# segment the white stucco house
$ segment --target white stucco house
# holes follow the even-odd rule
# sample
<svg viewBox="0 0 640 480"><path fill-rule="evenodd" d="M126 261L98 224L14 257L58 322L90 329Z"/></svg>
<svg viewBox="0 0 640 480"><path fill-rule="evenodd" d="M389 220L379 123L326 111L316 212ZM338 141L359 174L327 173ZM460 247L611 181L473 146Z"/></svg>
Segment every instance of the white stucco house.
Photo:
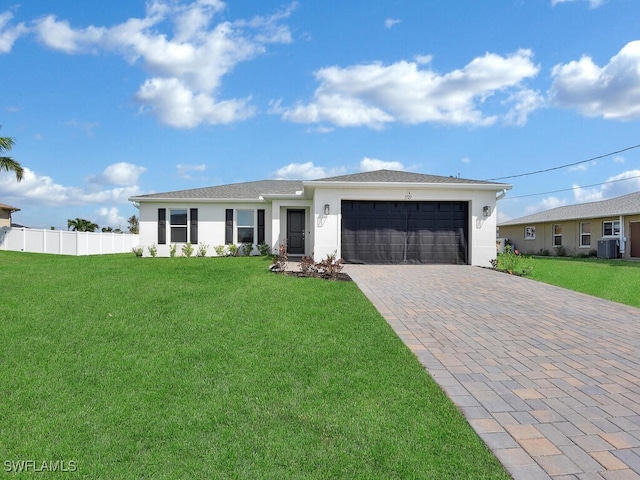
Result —
<svg viewBox="0 0 640 480"><path fill-rule="evenodd" d="M375 171L305 181L285 180L266 180L135 196L129 199L139 208L140 245L146 247L156 244L159 256L169 256L170 244L203 243L209 246L207 255L215 255L214 246L227 244L266 243L276 252L281 242L286 242L289 255L313 255L317 261L334 252L348 263L439 263L487 266L496 256L496 201L512 186L507 184L388 170Z"/></svg>

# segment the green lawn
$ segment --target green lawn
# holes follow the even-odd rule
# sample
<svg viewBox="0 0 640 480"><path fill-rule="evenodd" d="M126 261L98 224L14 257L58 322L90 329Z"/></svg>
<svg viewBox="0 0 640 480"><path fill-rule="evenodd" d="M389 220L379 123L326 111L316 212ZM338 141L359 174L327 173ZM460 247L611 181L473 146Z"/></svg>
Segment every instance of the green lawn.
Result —
<svg viewBox="0 0 640 480"><path fill-rule="evenodd" d="M587 259L544 257L534 257L527 260L533 268L529 277L536 280L636 307L640 307L640 262L617 260L607 260L592 258Z"/></svg>
<svg viewBox="0 0 640 480"><path fill-rule="evenodd" d="M509 479L508 475L414 357L353 283L294 278L268 273L266 258L191 258L155 259L121 255L72 257L0 252L0 283L2 287L0 326L0 468L11 478L33 478L33 470L25 475L7 472L7 466L25 460L41 462L72 461L76 471L66 475L96 479L167 478L299 479L356 478ZM37 478L50 478L56 474L39 473Z"/></svg>
<svg viewBox="0 0 640 480"><path fill-rule="evenodd" d="M518 274L524 274L529 278L617 302L633 306L640 307L640 262L634 261L626 261L618 259L610 260L590 258L556 257L539 257L521 256L508 253L498 256L498 269L512 271Z"/></svg>

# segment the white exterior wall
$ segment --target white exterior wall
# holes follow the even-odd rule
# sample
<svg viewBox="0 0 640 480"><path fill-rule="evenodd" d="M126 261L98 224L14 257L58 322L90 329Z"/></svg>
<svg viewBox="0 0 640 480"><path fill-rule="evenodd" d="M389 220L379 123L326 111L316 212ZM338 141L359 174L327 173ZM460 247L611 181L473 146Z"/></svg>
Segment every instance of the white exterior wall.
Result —
<svg viewBox="0 0 640 480"><path fill-rule="evenodd" d="M158 250L157 255L161 257L170 257L170 234L169 213L170 209L185 209L198 208L198 244L208 244L207 256L216 256L214 246L225 245L225 231L226 209L234 209L234 234L233 241L237 245L237 230L235 222L235 211L239 209L256 210L265 209L265 240L267 244L272 236L272 226L270 221L272 213L271 204L258 202L246 203L212 203L178 202L148 203L140 204L139 215L140 245L144 247L144 256L149 256L148 247L155 244ZM158 246L158 208L167 208L167 244ZM182 244L178 244L176 255L180 256ZM257 213L253 220L257 232ZM197 252L198 245L194 246L194 256Z"/></svg>
<svg viewBox="0 0 640 480"><path fill-rule="evenodd" d="M469 244L468 248L469 262L472 265L489 267L491 260L496 258L496 191L452 189L450 185L442 189L408 189L404 186L373 189L316 189L314 196L314 215L315 239L314 258L319 260L334 252L341 256L341 200L386 201L469 201ZM491 207L491 215L487 218L483 217L483 206ZM329 204L330 212L328 216L324 214L324 204Z"/></svg>

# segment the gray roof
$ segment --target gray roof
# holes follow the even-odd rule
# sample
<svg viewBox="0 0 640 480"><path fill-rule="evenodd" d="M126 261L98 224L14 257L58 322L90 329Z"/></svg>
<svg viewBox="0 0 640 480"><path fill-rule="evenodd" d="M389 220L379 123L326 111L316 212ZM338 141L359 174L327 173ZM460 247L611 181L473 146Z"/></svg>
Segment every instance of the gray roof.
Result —
<svg viewBox="0 0 640 480"><path fill-rule="evenodd" d="M600 218L615 217L623 215L636 215L640 214L640 192L635 192L630 194L596 202L585 203L559 207L534 214L499 223L499 226L504 226L539 223L561 221L579 219Z"/></svg>
<svg viewBox="0 0 640 480"><path fill-rule="evenodd" d="M383 169L374 171L324 178L314 181L321 182L350 182L373 183L398 183L461 184L496 185L496 182L473 180L450 176L440 176L416 173ZM506 186L508 184L497 184Z"/></svg>
<svg viewBox="0 0 640 480"><path fill-rule="evenodd" d="M211 200L256 200L265 195L294 195L298 192L304 190L304 185L308 183L314 184L318 182L379 183L408 183L439 184L493 185L510 189L510 185L491 182L463 179L456 177L448 177L389 170L378 170L374 171L325 178L306 182L299 180L265 180L208 187L143 195L131 197L131 201L158 200L192 200L196 199Z"/></svg>
<svg viewBox="0 0 640 480"><path fill-rule="evenodd" d="M0 209L12 211L11 212L19 211L20 209L16 207L11 206L6 204L0 203Z"/></svg>
<svg viewBox="0 0 640 480"><path fill-rule="evenodd" d="M303 190L302 181L294 180L264 180L260 181L238 183L169 192L136 196L131 198L132 200L175 199L257 199L263 195L295 195L297 191Z"/></svg>

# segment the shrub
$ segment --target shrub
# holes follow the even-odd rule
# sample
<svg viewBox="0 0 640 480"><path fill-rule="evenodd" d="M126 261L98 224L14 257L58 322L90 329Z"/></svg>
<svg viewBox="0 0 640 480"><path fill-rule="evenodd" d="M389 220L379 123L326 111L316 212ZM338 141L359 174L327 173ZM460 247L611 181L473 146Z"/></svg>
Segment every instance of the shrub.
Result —
<svg viewBox="0 0 640 480"><path fill-rule="evenodd" d="M198 251L197 255L200 257L205 257L207 253L209 246L208 244L204 243L200 242L202 243L199 243Z"/></svg>
<svg viewBox="0 0 640 480"><path fill-rule="evenodd" d="M257 245L257 248L261 256L267 256L271 254L271 249L269 245L263 242L262 242Z"/></svg>
<svg viewBox="0 0 640 480"><path fill-rule="evenodd" d="M303 256L300 263L300 268L301 272L306 274L309 273L317 273L318 270L315 262L312 256Z"/></svg>
<svg viewBox="0 0 640 480"><path fill-rule="evenodd" d="M555 253L555 255L559 257L564 257L568 255L564 246L561 245L559 246L554 247Z"/></svg>
<svg viewBox="0 0 640 480"><path fill-rule="evenodd" d="M183 255L187 257L191 257L194 251L194 248L190 242L188 242L188 243L182 246L181 250Z"/></svg>
<svg viewBox="0 0 640 480"><path fill-rule="evenodd" d="M337 258L337 253L335 250L333 254L328 254L326 258L316 264L317 271L324 277L336 279L343 268L343 261L341 258Z"/></svg>
<svg viewBox="0 0 640 480"><path fill-rule="evenodd" d="M141 246L137 246L132 248L132 252L138 257L142 257L143 253L143 247Z"/></svg>
<svg viewBox="0 0 640 480"><path fill-rule="evenodd" d="M229 244L228 247L228 251L230 256L236 256L238 255L238 251L239 249L237 245L233 244Z"/></svg>
<svg viewBox="0 0 640 480"><path fill-rule="evenodd" d="M225 256L226 254L226 246L224 245L218 245L214 247L214 250L217 256Z"/></svg>
<svg viewBox="0 0 640 480"><path fill-rule="evenodd" d="M528 257L523 256L513 250L511 246L506 246L504 252L504 253L498 255L498 269L514 274L523 275L525 276L530 274L532 270L532 267L529 262Z"/></svg>
<svg viewBox="0 0 640 480"><path fill-rule="evenodd" d="M150 246L147 247L150 255L155 258L157 255L157 246L155 243Z"/></svg>
<svg viewBox="0 0 640 480"><path fill-rule="evenodd" d="M273 257L273 261L270 269L273 271L285 273L288 260L288 256L286 238L280 244L278 251L278 254Z"/></svg>
<svg viewBox="0 0 640 480"><path fill-rule="evenodd" d="M243 243L241 247L241 252L243 256L250 256L253 250L253 244L249 243Z"/></svg>
<svg viewBox="0 0 640 480"><path fill-rule="evenodd" d="M176 256L177 246L176 244L171 244L170 247L170 257L172 257L172 258Z"/></svg>

